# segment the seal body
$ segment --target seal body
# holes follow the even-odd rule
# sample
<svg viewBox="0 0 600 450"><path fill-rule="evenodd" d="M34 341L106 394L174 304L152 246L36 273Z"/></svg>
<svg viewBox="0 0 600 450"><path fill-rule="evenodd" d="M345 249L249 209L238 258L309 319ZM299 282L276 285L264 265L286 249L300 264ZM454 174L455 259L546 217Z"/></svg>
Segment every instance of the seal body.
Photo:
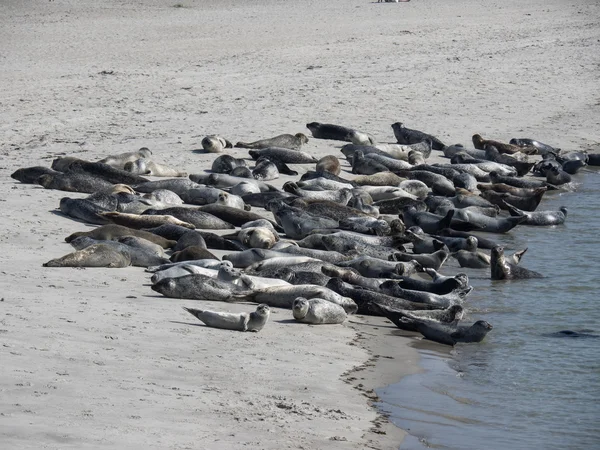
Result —
<svg viewBox="0 0 600 450"><path fill-rule="evenodd" d="M358 145L371 145L375 144L375 139L366 133L342 126L330 124L325 124L317 122L307 123L306 127L311 131L313 137L320 139L335 140L351 142Z"/></svg>
<svg viewBox="0 0 600 450"><path fill-rule="evenodd" d="M323 299L315 298L309 300L302 297L300 297L294 300L292 308L293 312L293 317L300 322L312 324L339 324L346 320L347 314L341 306Z"/></svg>
<svg viewBox="0 0 600 450"><path fill-rule="evenodd" d="M286 148L294 150L300 150L303 144L308 143L308 138L302 133L298 133L294 135L288 134L282 134L272 138L264 139L248 143L238 141L234 147L252 149L261 149L271 147L275 147Z"/></svg>
<svg viewBox="0 0 600 450"><path fill-rule="evenodd" d="M258 332L265 326L270 316L270 308L264 304L259 304L255 312L249 313L239 313L241 314L219 312L189 308L182 308L197 318L209 327L232 330L239 331L245 331Z"/></svg>
<svg viewBox="0 0 600 450"><path fill-rule="evenodd" d="M231 142L224 138L220 136L216 135L210 135L202 138L201 144L204 150L210 153L219 153L223 152L225 148L232 148L233 146Z"/></svg>
<svg viewBox="0 0 600 450"><path fill-rule="evenodd" d="M42 266L47 267L92 267L121 268L131 265L131 258L129 254L120 251L108 245L99 244L95 244L81 250L68 254L60 258L49 261Z"/></svg>

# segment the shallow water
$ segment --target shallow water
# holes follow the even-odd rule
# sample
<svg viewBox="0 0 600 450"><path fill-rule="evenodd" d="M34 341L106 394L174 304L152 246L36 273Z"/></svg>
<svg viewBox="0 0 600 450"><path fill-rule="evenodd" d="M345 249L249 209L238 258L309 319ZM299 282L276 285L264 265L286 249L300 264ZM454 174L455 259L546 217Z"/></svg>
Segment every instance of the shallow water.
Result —
<svg viewBox="0 0 600 450"><path fill-rule="evenodd" d="M600 336L600 290L597 285L600 269L600 172L589 172L576 175L577 190L573 192L547 194L537 210L555 210L564 205L569 209L565 225L550 227L519 226L506 235L487 235L505 244L507 252L529 247L521 263L525 267L543 273L547 278L506 282L490 281L489 270L466 270L475 289L466 302L470 320L485 319L495 327L481 344L460 344L453 348L423 342L415 338L415 347L419 348L425 373L406 377L400 382L377 391L382 400L379 406L389 413L392 421L412 435L402 443L401 449L421 449L426 447L448 449L586 449L600 448L600 337L556 337L554 333L564 330L583 331ZM460 271L454 262L441 270L445 275Z"/></svg>

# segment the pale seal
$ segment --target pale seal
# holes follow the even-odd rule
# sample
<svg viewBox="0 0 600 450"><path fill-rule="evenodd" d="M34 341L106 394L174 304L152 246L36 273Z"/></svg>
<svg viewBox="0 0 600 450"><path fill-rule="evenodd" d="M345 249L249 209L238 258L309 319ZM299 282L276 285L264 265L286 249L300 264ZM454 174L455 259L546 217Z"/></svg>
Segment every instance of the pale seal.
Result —
<svg viewBox="0 0 600 450"><path fill-rule="evenodd" d="M98 161L100 163L107 164L116 168L123 169L125 164L130 161L134 161L140 158L149 158L153 153L146 147L141 147L138 151L132 152L128 152L115 155L112 155Z"/></svg>
<svg viewBox="0 0 600 450"><path fill-rule="evenodd" d="M344 322L347 317L345 310L341 306L323 299L315 298L309 300L303 297L299 297L294 300L292 307L293 317L299 322L311 324L339 324Z"/></svg>
<svg viewBox="0 0 600 450"><path fill-rule="evenodd" d="M137 229L158 227L158 226L166 224L172 224L182 226L191 229L195 229L195 226L191 223L180 220L173 216L167 214L161 215L144 215L132 214L111 211L107 212L101 212L97 214L115 224Z"/></svg>
<svg viewBox="0 0 600 450"><path fill-rule="evenodd" d="M160 177L187 177L188 173L166 165L162 165L145 158L141 158L134 161L130 161L125 164L123 168L126 171L138 175L148 175Z"/></svg>
<svg viewBox="0 0 600 450"><path fill-rule="evenodd" d="M260 332L270 318L270 307L264 304L257 305L256 312L248 313L229 313L219 312L189 308L182 308L210 327L239 331Z"/></svg>
<svg viewBox="0 0 600 450"><path fill-rule="evenodd" d="M225 148L232 148L233 146L231 142L224 138L220 136L216 135L210 135L202 138L201 144L204 150L210 153L219 153L223 152Z"/></svg>

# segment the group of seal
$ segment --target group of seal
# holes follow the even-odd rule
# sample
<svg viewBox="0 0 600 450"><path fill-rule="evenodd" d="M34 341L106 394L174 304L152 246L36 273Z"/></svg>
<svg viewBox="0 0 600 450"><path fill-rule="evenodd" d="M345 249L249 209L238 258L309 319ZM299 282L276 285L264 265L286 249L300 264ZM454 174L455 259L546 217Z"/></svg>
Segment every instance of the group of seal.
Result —
<svg viewBox="0 0 600 450"><path fill-rule="evenodd" d="M551 172L568 170L595 159L566 153L535 140L517 139L508 144L473 135L474 150L460 145L448 146L435 136L397 122L391 125L397 144L378 144L371 134L341 125L313 122L306 125L313 138L340 141L347 165L331 154L319 160L302 149L309 141L304 133L287 134L234 145L222 136L209 135L201 142L207 152L220 153L212 162L211 173L152 181L140 175L176 177L184 172L149 163L150 151L146 148L92 162L64 157L53 162L52 169L38 166L16 170L12 177L24 183L36 183L45 187L88 194L85 198L63 198L60 203L60 212L78 221L101 226L89 232L79 232L65 238L78 250L43 265L50 267L109 267L142 266L152 273L152 290L168 297L201 300L261 303L255 312L241 313L184 308L208 326L240 331L260 331L268 321L271 308L288 308L296 321L312 324L340 324L352 313L385 316L401 329L421 333L425 338L448 345L481 341L493 326L482 320L466 325L460 322L467 310L462 306L472 290L464 272L448 278L437 272L453 257L464 267L489 269L492 280L514 280L542 276L518 265L524 250L508 257L494 241L474 232L505 233L519 225L561 225L567 216L564 206L559 212L534 212L544 195L557 189ZM311 165L299 179L286 182L283 191L267 183L272 174L299 175L286 165ZM534 165L526 160L543 153L546 166L533 173L546 177L544 182L522 177ZM427 164L433 149L452 159L450 164ZM237 158L224 152L235 147L248 149L248 158ZM220 261L209 249L230 251ZM211 229L229 229L231 234L217 235ZM252 172L245 163L249 158L257 161Z"/></svg>

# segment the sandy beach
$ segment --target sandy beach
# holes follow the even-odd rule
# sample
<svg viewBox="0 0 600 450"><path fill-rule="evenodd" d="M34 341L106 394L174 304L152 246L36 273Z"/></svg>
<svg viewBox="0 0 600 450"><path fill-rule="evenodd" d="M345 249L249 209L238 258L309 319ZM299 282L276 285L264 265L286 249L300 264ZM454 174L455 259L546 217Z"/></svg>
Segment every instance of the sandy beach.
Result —
<svg viewBox="0 0 600 450"><path fill-rule="evenodd" d="M512 137L533 137L577 150L597 143L600 68L598 28L599 7L595 2L531 1L435 0L382 4L359 0L289 1L76 1L27 2L14 0L0 4L0 200L2 205L0 243L0 442L5 449L45 448L270 449L379 449L398 448L404 434L372 408L373 390L418 371L418 352L383 319L354 316L342 326L307 326L290 323L290 311L275 310L262 333L237 333L204 327L180 307L197 307L198 301L168 299L150 291L149 275L137 266L124 269L50 269L41 264L72 251L64 237L91 228L54 212L63 196L85 197L16 182L9 177L18 168L39 165L49 166L54 158L67 155L92 161L147 146L156 160L198 174L208 169L215 156L201 152L200 140L208 134L220 134L233 141L250 141L283 133L308 133L305 123L315 121L335 123L368 131L381 142L395 142L390 124L397 121L436 135L445 142L469 144L472 133L507 141ZM340 153L336 142L313 139L302 149L316 156ZM254 310L253 305L206 302L207 307L235 312ZM248 158L247 150L232 149L231 155ZM275 187L297 177L281 176ZM313 167L299 165L300 174Z"/></svg>

